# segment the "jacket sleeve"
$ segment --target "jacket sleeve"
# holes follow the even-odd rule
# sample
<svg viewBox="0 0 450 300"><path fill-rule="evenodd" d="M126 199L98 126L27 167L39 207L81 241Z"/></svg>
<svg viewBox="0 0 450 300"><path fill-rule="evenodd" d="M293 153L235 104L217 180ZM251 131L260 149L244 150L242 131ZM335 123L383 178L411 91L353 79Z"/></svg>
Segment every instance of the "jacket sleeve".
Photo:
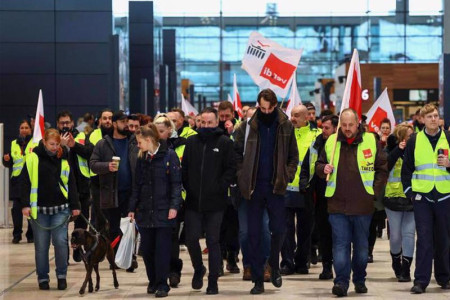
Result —
<svg viewBox="0 0 450 300"><path fill-rule="evenodd" d="M140 182L141 172L142 161L138 158L136 163L136 167L134 171L134 180L132 183L132 189L130 198L129 203L129 212L135 212L139 201L140 187L138 183Z"/></svg>
<svg viewBox="0 0 450 300"><path fill-rule="evenodd" d="M289 179L288 177L288 182L292 182L294 180L298 165L299 160L298 149L296 140L293 126L292 126L290 131L289 144L288 148L289 150L287 162L287 168Z"/></svg>
<svg viewBox="0 0 450 300"><path fill-rule="evenodd" d="M90 159L90 167L93 172L99 175L102 175L110 173L109 168L109 162L103 162L102 159L102 147L104 144L104 140L100 140L94 148L92 155Z"/></svg>
<svg viewBox="0 0 450 300"><path fill-rule="evenodd" d="M405 150L404 154L401 174L401 178L404 191L405 195L410 199L413 198L414 194L411 188L412 175L415 170L414 162L415 160L414 153L415 141L416 137L412 136L408 141Z"/></svg>
<svg viewBox="0 0 450 300"><path fill-rule="evenodd" d="M177 155L174 151L170 151L170 170L169 174L170 176L169 181L170 187L170 208L173 209L179 210L182 202L182 198L181 194L182 184L180 163L179 159Z"/></svg>
<svg viewBox="0 0 450 300"><path fill-rule="evenodd" d="M234 150L234 143L230 139L226 139L225 144L225 151L222 163L223 168L224 172L221 179L220 178L220 183L224 188L228 188L230 184L234 183L235 182L236 170L236 162Z"/></svg>
<svg viewBox="0 0 450 300"><path fill-rule="evenodd" d="M235 130L234 141L234 146L233 144L234 149L236 165L238 172L242 167L243 157L245 138L245 134L246 126L248 126L247 120L241 123L241 125Z"/></svg>
<svg viewBox="0 0 450 300"><path fill-rule="evenodd" d="M308 149L306 154L302 163L300 174L299 183L299 190L301 191L306 189L309 183L310 171L310 163L309 159L310 153L310 149Z"/></svg>
<svg viewBox="0 0 450 300"><path fill-rule="evenodd" d="M382 193L383 189L386 184L388 177L388 171L387 156L385 151L383 151L382 147L380 142L377 142L377 153L376 155L374 168L375 172L373 187L376 198L377 197Z"/></svg>
<svg viewBox="0 0 450 300"><path fill-rule="evenodd" d="M390 172L394 167L398 159L403 156L404 150L400 149L397 145L393 150L389 152L387 157L388 163L388 171Z"/></svg>
<svg viewBox="0 0 450 300"><path fill-rule="evenodd" d="M11 168L13 165L13 158L11 157L10 153L3 153L5 154L3 155L8 154L10 155L10 160L8 161L4 160L4 159L2 156L2 161L5 168Z"/></svg>
<svg viewBox="0 0 450 300"><path fill-rule="evenodd" d="M182 181L184 189L187 190L188 186L188 169L190 152L191 150L190 151L191 145L190 147L191 141L193 139L189 139L189 137L186 141L185 150L184 148L183 158L181 163Z"/></svg>
<svg viewBox="0 0 450 300"><path fill-rule="evenodd" d="M77 142L76 141L74 147L71 148L71 151L85 159L89 160L93 150L93 147L92 147L88 145L83 145ZM91 143L90 145L92 145Z"/></svg>
<svg viewBox="0 0 450 300"><path fill-rule="evenodd" d="M30 200L31 182L29 177L29 173L27 168L27 164L25 163L22 170L21 174L19 176L19 184L21 188L20 201L21 206L22 208L26 207L30 207Z"/></svg>
<svg viewBox="0 0 450 300"><path fill-rule="evenodd" d="M69 174L68 189L69 187L68 194L68 198L69 206L71 210L79 210L81 206L79 201L78 194L75 177L74 173L72 168L71 167Z"/></svg>
<svg viewBox="0 0 450 300"><path fill-rule="evenodd" d="M319 178L325 179L327 176L328 175L324 173L324 169L327 164L328 164L327 157L325 149L325 147L324 146L317 161L316 162L315 166L316 174Z"/></svg>

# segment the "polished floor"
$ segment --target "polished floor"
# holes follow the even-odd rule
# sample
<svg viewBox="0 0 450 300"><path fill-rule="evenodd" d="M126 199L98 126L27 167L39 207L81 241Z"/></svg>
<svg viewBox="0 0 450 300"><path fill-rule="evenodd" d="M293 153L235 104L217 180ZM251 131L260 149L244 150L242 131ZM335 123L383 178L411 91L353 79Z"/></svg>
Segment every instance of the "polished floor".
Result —
<svg viewBox="0 0 450 300"><path fill-rule="evenodd" d="M147 299L155 296L146 294L147 280L143 263L139 257L139 266L135 273L127 273L123 270L118 270L119 289L114 289L112 282L112 275L107 262L101 263L101 286L99 291L94 293L87 293L82 297L78 293L85 275L84 265L80 263L74 263L72 257L67 277L68 281L68 288L64 291L56 290L56 280L54 272L54 260L51 261L51 279L49 291L40 291L37 284L34 263L34 249L33 244L27 244L26 239L16 245L11 243L11 229L0 229L0 299L77 299L81 297L91 299ZM330 299L335 298L331 293L332 282L317 280L321 267L317 265L311 267L309 275L293 275L283 277L283 285L281 289L277 289L269 283L265 284L266 291L265 295L253 296L249 294L251 283L242 281L241 274L227 274L219 279L219 295L211 296L205 295L206 283L201 291L193 291L190 285L193 272L187 252L183 251L181 255L185 263L180 286L170 291L169 298L174 299L212 299L216 298L225 299L296 299L300 298L317 299ZM450 291L441 290L433 280L425 295L409 295L410 283L398 283L393 276L390 264L388 240L378 238L374 254L375 263L369 264L367 280L368 294L358 295L353 292L353 287L350 288L348 297L353 298L358 297L362 299L404 299L409 298L426 299L450 299ZM50 256L54 257L52 250Z"/></svg>

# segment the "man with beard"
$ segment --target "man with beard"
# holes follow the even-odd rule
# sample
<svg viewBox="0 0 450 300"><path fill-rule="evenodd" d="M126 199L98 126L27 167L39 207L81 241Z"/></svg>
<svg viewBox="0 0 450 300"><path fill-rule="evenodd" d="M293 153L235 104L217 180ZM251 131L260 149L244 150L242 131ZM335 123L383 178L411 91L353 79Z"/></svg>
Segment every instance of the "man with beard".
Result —
<svg viewBox="0 0 450 300"><path fill-rule="evenodd" d="M99 175L100 200L99 205L101 211L109 223L109 237L111 241L121 235L120 222L121 217L126 217L128 213L128 205L137 158L137 149L136 144L129 142L130 133L128 129L128 118L123 111L118 111L112 116L113 134L107 135L97 143L90 159L90 166L92 171ZM119 162L113 161L113 156L121 158Z"/></svg>
<svg viewBox="0 0 450 300"><path fill-rule="evenodd" d="M219 128L220 128L229 136L231 136L234 131L234 125L238 122L234 118L234 112L233 105L231 102L227 101L221 101L218 107L219 123Z"/></svg>
<svg viewBox="0 0 450 300"><path fill-rule="evenodd" d="M177 132L178 137L186 138L186 139L191 136L197 134L197 132L191 128L190 128L189 124L185 119L185 115L183 111L181 109L177 108L173 108L167 115L171 121L175 124Z"/></svg>
<svg viewBox="0 0 450 300"><path fill-rule="evenodd" d="M90 177L88 163L91 152L89 147L85 146L86 137L84 132L79 132L74 126L73 118L71 112L67 111L60 111L57 116L57 127L61 135L61 147L65 147L69 154L69 158L68 161L72 170L73 170L75 177L79 199L81 206L81 213L89 220L90 194L89 187ZM86 229L87 225L83 218L79 217L74 221L74 228L81 228ZM81 261L81 254L79 248L73 251L73 257L74 261L79 262Z"/></svg>
<svg viewBox="0 0 450 300"><path fill-rule="evenodd" d="M128 116L128 125L129 131L133 134L134 134L136 130L140 127L139 116L135 114L133 114Z"/></svg>

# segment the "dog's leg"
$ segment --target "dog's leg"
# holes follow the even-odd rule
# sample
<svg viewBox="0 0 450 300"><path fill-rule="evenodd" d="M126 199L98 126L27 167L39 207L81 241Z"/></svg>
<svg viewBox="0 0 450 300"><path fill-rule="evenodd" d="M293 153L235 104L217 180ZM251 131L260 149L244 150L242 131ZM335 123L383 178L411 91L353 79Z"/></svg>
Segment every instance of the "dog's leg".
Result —
<svg viewBox="0 0 450 300"><path fill-rule="evenodd" d="M115 266L114 253L114 251L111 246L108 246L107 254L106 254L108 262L109 262L111 266ZM112 267L113 278L114 282L114 287L117 289L119 286L119 284L117 280L116 272L114 267Z"/></svg>
<svg viewBox="0 0 450 300"><path fill-rule="evenodd" d="M82 296L85 292L86 286L89 280L90 281L92 282L91 276L93 267L91 262L87 266L87 270L86 277L79 292Z"/></svg>
<svg viewBox="0 0 450 300"><path fill-rule="evenodd" d="M94 269L96 274L96 282L95 291L98 291L100 287L100 280L99 269L99 265L98 263L94 265Z"/></svg>

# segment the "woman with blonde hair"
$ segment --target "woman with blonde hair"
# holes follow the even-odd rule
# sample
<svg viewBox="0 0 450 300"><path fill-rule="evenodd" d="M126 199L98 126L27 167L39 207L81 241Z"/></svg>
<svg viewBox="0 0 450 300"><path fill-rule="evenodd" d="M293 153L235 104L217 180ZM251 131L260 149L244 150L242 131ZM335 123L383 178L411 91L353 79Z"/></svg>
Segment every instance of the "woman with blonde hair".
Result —
<svg viewBox="0 0 450 300"><path fill-rule="evenodd" d="M74 175L69 165L67 152L60 146L61 137L57 129L47 129L43 138L33 152L26 156L26 162L21 173L22 187L22 195L21 202L23 215L31 219L34 236L36 269L40 289L49 290L49 248L51 239L54 246L58 290L64 290L68 287L66 280L68 261L68 239L68 222L71 215L76 216L80 215L80 207Z"/></svg>

